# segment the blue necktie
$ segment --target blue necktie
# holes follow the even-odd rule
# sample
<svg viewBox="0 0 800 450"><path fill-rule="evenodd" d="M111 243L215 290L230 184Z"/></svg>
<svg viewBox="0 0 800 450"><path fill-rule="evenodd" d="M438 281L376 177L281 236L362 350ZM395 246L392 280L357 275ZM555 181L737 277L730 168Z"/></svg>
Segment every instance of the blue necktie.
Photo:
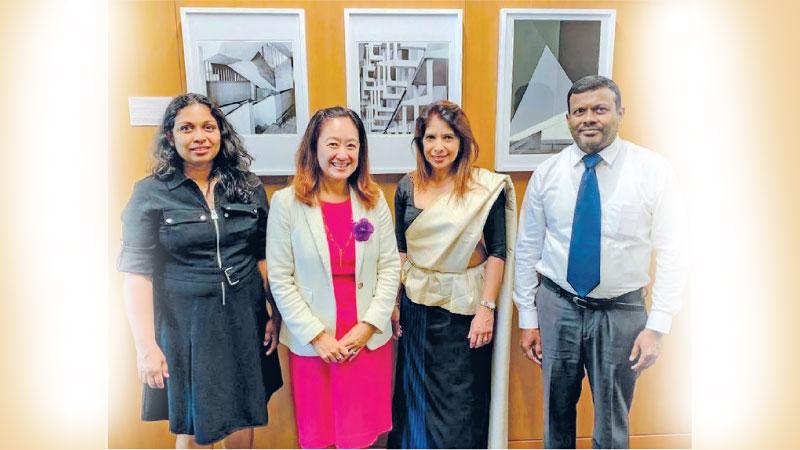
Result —
<svg viewBox="0 0 800 450"><path fill-rule="evenodd" d="M597 153L584 155L583 159L585 170L582 176L576 201L568 259L567 280L580 297L585 297L600 283L601 221L601 206L599 190L595 167L601 158Z"/></svg>

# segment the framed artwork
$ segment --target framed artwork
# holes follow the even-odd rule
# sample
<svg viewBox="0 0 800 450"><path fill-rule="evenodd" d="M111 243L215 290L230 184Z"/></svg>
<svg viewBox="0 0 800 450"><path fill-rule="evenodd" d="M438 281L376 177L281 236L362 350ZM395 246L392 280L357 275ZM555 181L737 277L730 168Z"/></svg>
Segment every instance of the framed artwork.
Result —
<svg viewBox="0 0 800 450"><path fill-rule="evenodd" d="M206 95L219 104L226 118L243 138L247 150L255 158L250 169L258 175L285 175L294 173L294 156L309 119L304 11L300 9L194 8L180 8L187 91Z"/></svg>
<svg viewBox="0 0 800 450"><path fill-rule="evenodd" d="M446 99L461 104L462 10L364 9L344 9L345 31L347 98L348 107L360 114L369 135L371 173L404 173L416 168L412 144L415 122L422 107L439 99Z"/></svg>
<svg viewBox="0 0 800 450"><path fill-rule="evenodd" d="M611 77L614 37L615 10L523 9L501 9L499 47L495 169L501 171L533 171L537 165L573 142L566 120L567 106L567 94L573 83L584 76L596 74Z"/></svg>

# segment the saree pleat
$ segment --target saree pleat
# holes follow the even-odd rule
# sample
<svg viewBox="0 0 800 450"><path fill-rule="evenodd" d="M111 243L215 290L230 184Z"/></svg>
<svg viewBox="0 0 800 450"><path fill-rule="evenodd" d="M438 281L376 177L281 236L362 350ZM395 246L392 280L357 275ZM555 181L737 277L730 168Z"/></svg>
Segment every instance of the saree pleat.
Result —
<svg viewBox="0 0 800 450"><path fill-rule="evenodd" d="M472 317L451 313L443 308L420 305L413 302L404 294L402 300L400 321L404 331L398 347L398 368L393 407L393 430L389 437L389 448L487 448L490 397L492 345L470 350L467 337Z"/></svg>

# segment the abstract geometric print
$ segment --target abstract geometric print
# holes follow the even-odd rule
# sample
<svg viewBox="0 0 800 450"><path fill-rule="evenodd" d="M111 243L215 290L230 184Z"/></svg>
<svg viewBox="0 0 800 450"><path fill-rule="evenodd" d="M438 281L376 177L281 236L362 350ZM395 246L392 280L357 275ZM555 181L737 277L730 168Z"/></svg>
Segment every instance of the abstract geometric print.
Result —
<svg viewBox="0 0 800 450"><path fill-rule="evenodd" d="M414 122L422 107L437 100L448 99L448 85L449 43L441 43L399 42L358 42L359 60L360 112L368 132L376 134L407 134L414 132Z"/></svg>
<svg viewBox="0 0 800 450"><path fill-rule="evenodd" d="M514 25L511 115L509 145L511 154L539 154L556 153L573 141L566 124L565 115L567 111L566 96L573 82L584 76L598 73L601 22L590 20L545 21L541 20L515 20Z"/></svg>
<svg viewBox="0 0 800 450"><path fill-rule="evenodd" d="M198 43L198 53L205 79L207 95L219 104L226 117L240 134L293 134L297 132L296 128L293 59L291 42L236 42L215 41Z"/></svg>

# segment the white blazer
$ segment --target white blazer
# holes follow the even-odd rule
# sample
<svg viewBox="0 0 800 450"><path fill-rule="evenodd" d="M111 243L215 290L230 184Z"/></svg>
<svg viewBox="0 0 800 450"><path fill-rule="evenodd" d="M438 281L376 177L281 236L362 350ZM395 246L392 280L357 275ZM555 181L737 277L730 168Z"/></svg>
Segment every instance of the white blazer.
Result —
<svg viewBox="0 0 800 450"><path fill-rule="evenodd" d="M274 192L268 217L266 255L270 287L283 320L279 340L295 354L303 356L318 356L310 341L324 330L335 337L336 330L336 307L331 270L330 255L320 206L310 207L296 200L292 186ZM400 263L391 215L382 191L377 206L367 211L358 199L354 189L350 188L353 222L366 218L374 225L374 231L367 241L355 241L356 267L355 273L357 313L358 320L373 324L378 330L367 342L367 348L374 349L386 343L392 335L390 320L399 285Z"/></svg>

